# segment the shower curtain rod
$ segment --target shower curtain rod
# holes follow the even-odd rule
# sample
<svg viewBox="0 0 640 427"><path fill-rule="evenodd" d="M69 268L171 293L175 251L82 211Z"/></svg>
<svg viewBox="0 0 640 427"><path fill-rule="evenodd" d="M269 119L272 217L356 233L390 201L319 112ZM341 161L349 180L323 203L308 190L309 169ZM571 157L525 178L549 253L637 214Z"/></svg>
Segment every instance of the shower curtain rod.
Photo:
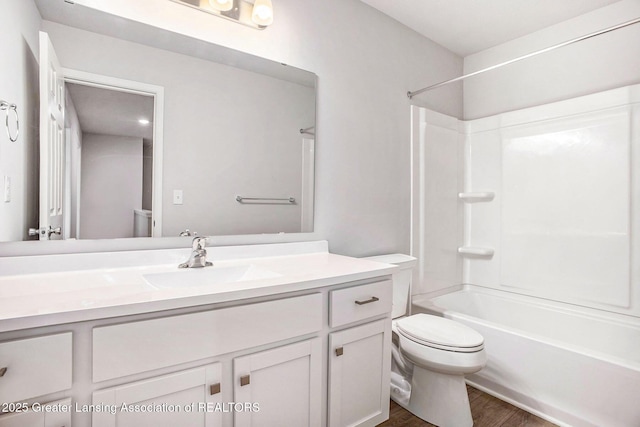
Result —
<svg viewBox="0 0 640 427"><path fill-rule="evenodd" d="M409 99L424 92L480 74L485 72L490 71L515 62L525 59L562 47L591 38L603 34L625 27L638 23L640 23L640 17L629 21L573 39L518 57L480 70L451 79L411 92L412 91L406 92Z"/></svg>

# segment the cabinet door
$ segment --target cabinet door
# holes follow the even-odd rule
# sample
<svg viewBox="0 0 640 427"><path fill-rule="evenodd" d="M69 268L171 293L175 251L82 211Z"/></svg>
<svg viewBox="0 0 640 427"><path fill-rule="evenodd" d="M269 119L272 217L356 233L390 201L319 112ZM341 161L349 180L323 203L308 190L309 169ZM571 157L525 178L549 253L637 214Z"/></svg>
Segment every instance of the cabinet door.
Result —
<svg viewBox="0 0 640 427"><path fill-rule="evenodd" d="M7 415L0 416L0 427L44 427L44 414L29 411L24 413L7 414Z"/></svg>
<svg viewBox="0 0 640 427"><path fill-rule="evenodd" d="M234 402L246 405L244 410L234 410L235 418L235 427L244 427L321 426L321 358L321 338L313 339L234 359Z"/></svg>
<svg viewBox="0 0 640 427"><path fill-rule="evenodd" d="M31 411L20 413L8 414L0 416L0 427L71 427L71 416L72 408L70 399L66 399L60 401L48 403L41 406L42 410L37 412Z"/></svg>
<svg viewBox="0 0 640 427"><path fill-rule="evenodd" d="M388 419L389 407L391 348L391 322L389 318L333 333L329 337L329 427L356 426L374 426Z"/></svg>
<svg viewBox="0 0 640 427"><path fill-rule="evenodd" d="M143 426L166 427L216 427L221 425L221 363L216 363L202 367L94 392L93 403L97 409L93 410L92 427L138 427Z"/></svg>

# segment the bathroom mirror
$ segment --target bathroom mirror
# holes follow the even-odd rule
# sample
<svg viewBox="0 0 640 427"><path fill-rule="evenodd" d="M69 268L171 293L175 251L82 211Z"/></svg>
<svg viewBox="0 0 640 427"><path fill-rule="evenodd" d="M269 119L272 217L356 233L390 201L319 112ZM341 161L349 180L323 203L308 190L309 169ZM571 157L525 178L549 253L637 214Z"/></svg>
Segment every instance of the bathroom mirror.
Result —
<svg viewBox="0 0 640 427"><path fill-rule="evenodd" d="M62 1L34 0L43 19L39 28L47 34L64 70L160 87L163 93L162 117L145 117L140 113L130 113L128 121L155 128L152 136L139 137L137 178L122 179L124 157L110 153L103 145L99 159L83 160L79 170L101 170L100 182L114 194L120 194L120 200L105 201L104 190L84 191L79 189L73 197L73 189L91 181L83 176L79 183L70 184L72 172L67 173L62 185L70 197L61 204L80 218L83 207L103 201L91 214L83 213L85 223L91 222L91 233L76 224L71 232L66 230L52 238L84 238L175 237L181 234L228 235L313 232L313 224L316 75L310 72L99 12L83 6ZM127 195L133 186L139 194L117 221L109 211ZM32 202L24 220L28 227L36 228L37 206ZM112 232L115 222L125 223L124 231ZM99 105L110 96L95 91ZM114 110L127 110L132 101L126 100ZM71 86L71 98L77 97L82 88ZM32 240L23 229L21 237L5 240ZM110 137L130 137L115 130ZM89 141L105 139L90 137Z"/></svg>

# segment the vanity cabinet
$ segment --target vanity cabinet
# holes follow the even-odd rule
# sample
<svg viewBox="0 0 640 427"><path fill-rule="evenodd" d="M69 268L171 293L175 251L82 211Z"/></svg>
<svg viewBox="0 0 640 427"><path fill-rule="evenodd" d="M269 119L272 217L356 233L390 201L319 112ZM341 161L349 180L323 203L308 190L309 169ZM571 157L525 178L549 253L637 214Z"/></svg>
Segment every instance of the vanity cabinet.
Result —
<svg viewBox="0 0 640 427"><path fill-rule="evenodd" d="M32 411L8 414L0 416L0 427L67 427L71 426L71 422L72 404L70 399L58 401L52 402L46 404L42 404L37 411Z"/></svg>
<svg viewBox="0 0 640 427"><path fill-rule="evenodd" d="M70 389L72 384L72 332L15 340L0 343L0 403L18 402L56 392Z"/></svg>
<svg viewBox="0 0 640 427"><path fill-rule="evenodd" d="M234 358L232 362L232 383L222 381L227 377L220 362L197 368L93 392L92 404L100 408L93 411L92 427L135 427L144 425L193 427L218 427L223 425L223 413L234 413L234 427L260 426L302 426L319 427L321 418L321 374L322 345L320 337Z"/></svg>
<svg viewBox="0 0 640 427"><path fill-rule="evenodd" d="M93 383L203 359L276 342L318 332L322 329L323 308L322 297L319 292L305 295L193 313L93 328Z"/></svg>
<svg viewBox="0 0 640 427"><path fill-rule="evenodd" d="M343 325L386 314L385 318L334 332L329 334L329 395L328 404L329 416L328 423L329 427L355 426L375 426L389 418L389 409L391 353L391 322L390 318L392 291L391 282L384 281L331 292L332 316L332 325Z"/></svg>
<svg viewBox="0 0 640 427"><path fill-rule="evenodd" d="M200 368L183 371L146 380L93 392L92 404L96 406L92 418L92 427L136 427L140 426L169 427L179 426L184 427L222 427L222 393L222 363L214 363Z"/></svg>
<svg viewBox="0 0 640 427"><path fill-rule="evenodd" d="M0 401L13 402L53 401L66 397L70 409L50 412L17 412L0 416L0 427L136 427L140 426L169 427L263 427L276 426L315 427L352 425L373 426L388 418L390 359L390 321L392 286L387 274L346 282L334 282L306 288L290 287L277 294L148 313L136 313L40 327L23 332L13 331L0 336L0 367L8 367L0 379Z"/></svg>
<svg viewBox="0 0 640 427"><path fill-rule="evenodd" d="M237 404L256 405L241 411L235 411L235 427L294 426L320 427L321 422L322 358L322 344L320 338L313 339L237 358L233 360L234 382L234 400Z"/></svg>
<svg viewBox="0 0 640 427"><path fill-rule="evenodd" d="M206 366L96 391L92 403L114 411L93 412L92 427L132 427L141 425L199 427L216 427L233 421L235 426L321 426L322 342L317 337L249 354L244 354L259 346L271 346L307 335L317 335L323 328L323 294L317 293L180 315L93 328L93 382L101 382L144 373L152 369L168 368L209 358L224 360ZM224 378L232 378L225 385ZM143 411L150 404L149 411Z"/></svg>
<svg viewBox="0 0 640 427"><path fill-rule="evenodd" d="M32 406L28 401L41 396L70 389L72 385L72 332L67 332L30 338L7 341L0 344L0 411L16 411L0 416L0 427L70 427L72 407L69 399L48 403L37 402L32 410L24 411Z"/></svg>

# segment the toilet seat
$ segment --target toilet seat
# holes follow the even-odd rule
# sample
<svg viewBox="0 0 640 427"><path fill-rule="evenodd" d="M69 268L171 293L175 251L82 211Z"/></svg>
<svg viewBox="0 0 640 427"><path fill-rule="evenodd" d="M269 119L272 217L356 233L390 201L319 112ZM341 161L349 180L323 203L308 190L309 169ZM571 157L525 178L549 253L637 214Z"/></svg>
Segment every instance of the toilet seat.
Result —
<svg viewBox="0 0 640 427"><path fill-rule="evenodd" d="M484 338L477 332L471 328L457 322L444 318L432 315L422 314L418 314L400 319L396 322L398 333L407 339L422 345L440 350L464 353L469 353L481 351L484 347Z"/></svg>

